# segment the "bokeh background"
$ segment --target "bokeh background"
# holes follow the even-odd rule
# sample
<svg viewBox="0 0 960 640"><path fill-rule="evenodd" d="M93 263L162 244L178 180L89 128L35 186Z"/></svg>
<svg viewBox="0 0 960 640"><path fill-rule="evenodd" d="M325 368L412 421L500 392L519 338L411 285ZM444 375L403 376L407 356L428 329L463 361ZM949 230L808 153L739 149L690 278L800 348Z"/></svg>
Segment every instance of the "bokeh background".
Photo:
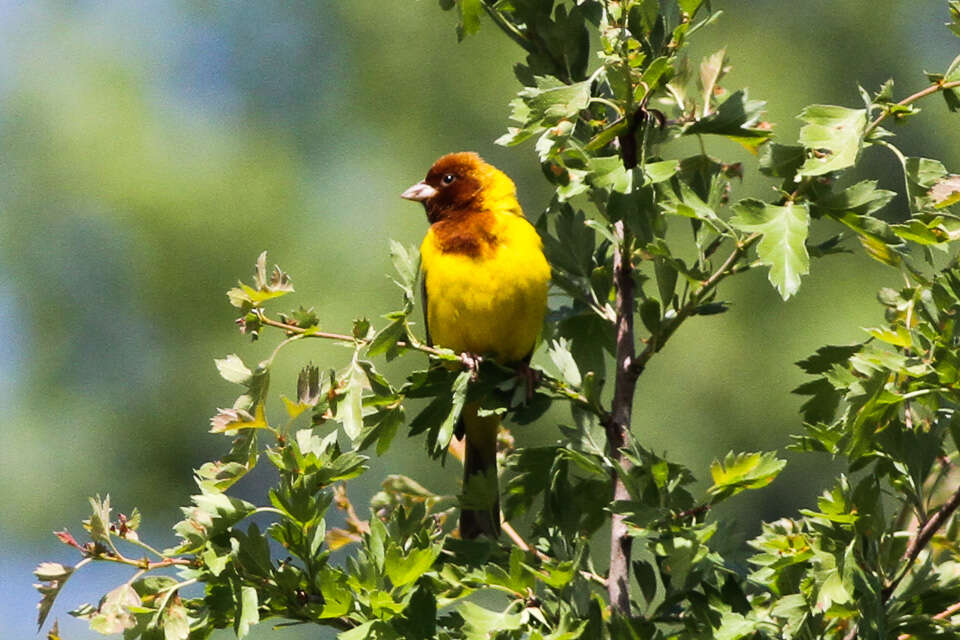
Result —
<svg viewBox="0 0 960 640"><path fill-rule="evenodd" d="M396 197L443 152L474 149L517 179L527 214L535 219L549 197L531 145L507 150L491 143L506 128L507 104L518 88L510 69L521 53L487 22L479 35L457 45L454 13L442 13L434 0L380 2L81 0L0 0L0 502L0 638L34 638L36 596L30 571L40 560L76 561L49 533L65 527L80 533L89 495L109 493L117 509L144 511L144 535L163 548L174 543L171 527L194 488L190 470L225 451L228 440L207 433L209 416L232 402L238 390L218 377L212 359L234 352L253 364L276 342L276 335L252 344L237 334L224 291L249 274L261 250L291 273L298 292L283 301L315 307L325 328L344 331L357 314L374 318L396 306L397 292L389 280L388 238L415 244L426 229L421 209ZM692 320L652 364L640 381L634 428L644 443L690 465L705 487L710 461L732 449L783 448L799 427L799 398L789 391L804 380L792 363L824 344L862 340L861 328L881 321L874 294L879 286L898 286L897 274L870 261L854 246L854 253L817 261L796 298L783 304L758 270L723 288L720 296L735 303L727 314ZM727 14L691 49L695 59L726 45L734 67L725 86L749 86L752 97L768 99L768 116L783 143L796 140L799 109L812 102L860 106L856 83L872 89L893 75L899 97L924 86L923 70L943 70L960 49L960 41L945 28L946 2L881 0L715 1ZM737 499L720 516L752 535L761 521L795 513L825 487L832 469L826 458L787 452L788 468L770 489ZM421 441L399 438L387 457L377 458L352 497L362 506L385 472L412 473L436 491L454 492L459 472L425 458ZM960 128L937 97L924 104L926 113L898 131L906 153L940 158L960 171ZM94 637L65 611L106 591L128 575L94 566L71 579L52 614L69 640ZM284 352L274 390L293 393L296 369L308 361L338 368L347 351L314 341ZM872 150L865 168L892 188L901 184L894 161ZM548 427L516 433L521 443L552 440L558 433ZM735 194L770 197L770 182L752 179ZM749 175L756 161L731 146L710 142L713 153L742 155ZM278 638L320 637L315 630L286 630ZM902 202L895 202L886 215L903 216Z"/></svg>

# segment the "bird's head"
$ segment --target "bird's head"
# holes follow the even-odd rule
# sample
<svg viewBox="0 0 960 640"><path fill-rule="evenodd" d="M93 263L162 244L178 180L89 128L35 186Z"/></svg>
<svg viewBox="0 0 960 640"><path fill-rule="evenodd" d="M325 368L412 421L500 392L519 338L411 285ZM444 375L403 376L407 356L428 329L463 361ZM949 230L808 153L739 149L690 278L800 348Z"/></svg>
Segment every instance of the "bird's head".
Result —
<svg viewBox="0 0 960 640"><path fill-rule="evenodd" d="M519 209L516 203L516 189L514 183L507 175L481 159L475 152L459 152L443 156L434 163L424 180L412 186L401 194L402 198L423 203L430 223L437 222L456 212L481 210L494 208Z"/></svg>

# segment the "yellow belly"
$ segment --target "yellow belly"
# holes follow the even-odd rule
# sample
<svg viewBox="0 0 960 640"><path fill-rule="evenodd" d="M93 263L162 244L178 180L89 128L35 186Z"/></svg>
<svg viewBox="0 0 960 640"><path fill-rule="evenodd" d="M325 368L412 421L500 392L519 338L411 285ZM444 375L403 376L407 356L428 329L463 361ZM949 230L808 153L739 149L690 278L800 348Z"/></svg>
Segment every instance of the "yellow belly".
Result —
<svg viewBox="0 0 960 640"><path fill-rule="evenodd" d="M539 236L526 220L512 214L500 214L497 227L498 246L489 256L473 257L459 253L445 253L441 251L432 232L428 233L420 249L428 299L427 317L432 340L436 345L478 354L492 354L502 362L516 362L527 356L533 348L540 331L545 312L550 269L543 255Z"/></svg>

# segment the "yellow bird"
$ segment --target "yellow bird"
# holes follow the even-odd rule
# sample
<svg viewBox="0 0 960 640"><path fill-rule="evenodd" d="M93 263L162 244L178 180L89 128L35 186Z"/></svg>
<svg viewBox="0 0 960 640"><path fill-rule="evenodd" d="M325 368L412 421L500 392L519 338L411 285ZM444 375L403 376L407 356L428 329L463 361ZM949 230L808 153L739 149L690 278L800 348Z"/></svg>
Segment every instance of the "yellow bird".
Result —
<svg viewBox="0 0 960 640"><path fill-rule="evenodd" d="M545 316L550 267L542 251L542 242L537 232L525 218L517 200L515 183L505 174L469 151L444 155L431 167L425 179L406 190L401 197L424 204L430 227L421 246L421 264L424 286L424 302L428 342L471 356L490 356L504 364L525 363L532 353ZM462 537L473 538L483 534L495 537L501 532L496 457L496 443L500 420L497 415L478 416L478 405L469 402L462 412L462 424L465 435L464 494L479 496L483 504L472 504L461 510L459 528Z"/></svg>

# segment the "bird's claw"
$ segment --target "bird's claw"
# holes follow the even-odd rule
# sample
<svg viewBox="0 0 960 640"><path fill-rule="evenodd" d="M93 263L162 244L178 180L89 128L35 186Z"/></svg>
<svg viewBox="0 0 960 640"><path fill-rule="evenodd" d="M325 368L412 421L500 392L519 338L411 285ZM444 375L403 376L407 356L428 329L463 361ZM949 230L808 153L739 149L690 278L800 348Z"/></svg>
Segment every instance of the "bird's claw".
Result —
<svg viewBox="0 0 960 640"><path fill-rule="evenodd" d="M530 367L529 363L522 363L517 366L516 371L517 376L525 386L526 391L525 395L526 403L532 399L535 388L540 384L542 377L540 372Z"/></svg>
<svg viewBox="0 0 960 640"><path fill-rule="evenodd" d="M471 381L475 383L478 378L479 367L483 360L482 356L472 353L462 352L459 357L462 364L471 373Z"/></svg>

